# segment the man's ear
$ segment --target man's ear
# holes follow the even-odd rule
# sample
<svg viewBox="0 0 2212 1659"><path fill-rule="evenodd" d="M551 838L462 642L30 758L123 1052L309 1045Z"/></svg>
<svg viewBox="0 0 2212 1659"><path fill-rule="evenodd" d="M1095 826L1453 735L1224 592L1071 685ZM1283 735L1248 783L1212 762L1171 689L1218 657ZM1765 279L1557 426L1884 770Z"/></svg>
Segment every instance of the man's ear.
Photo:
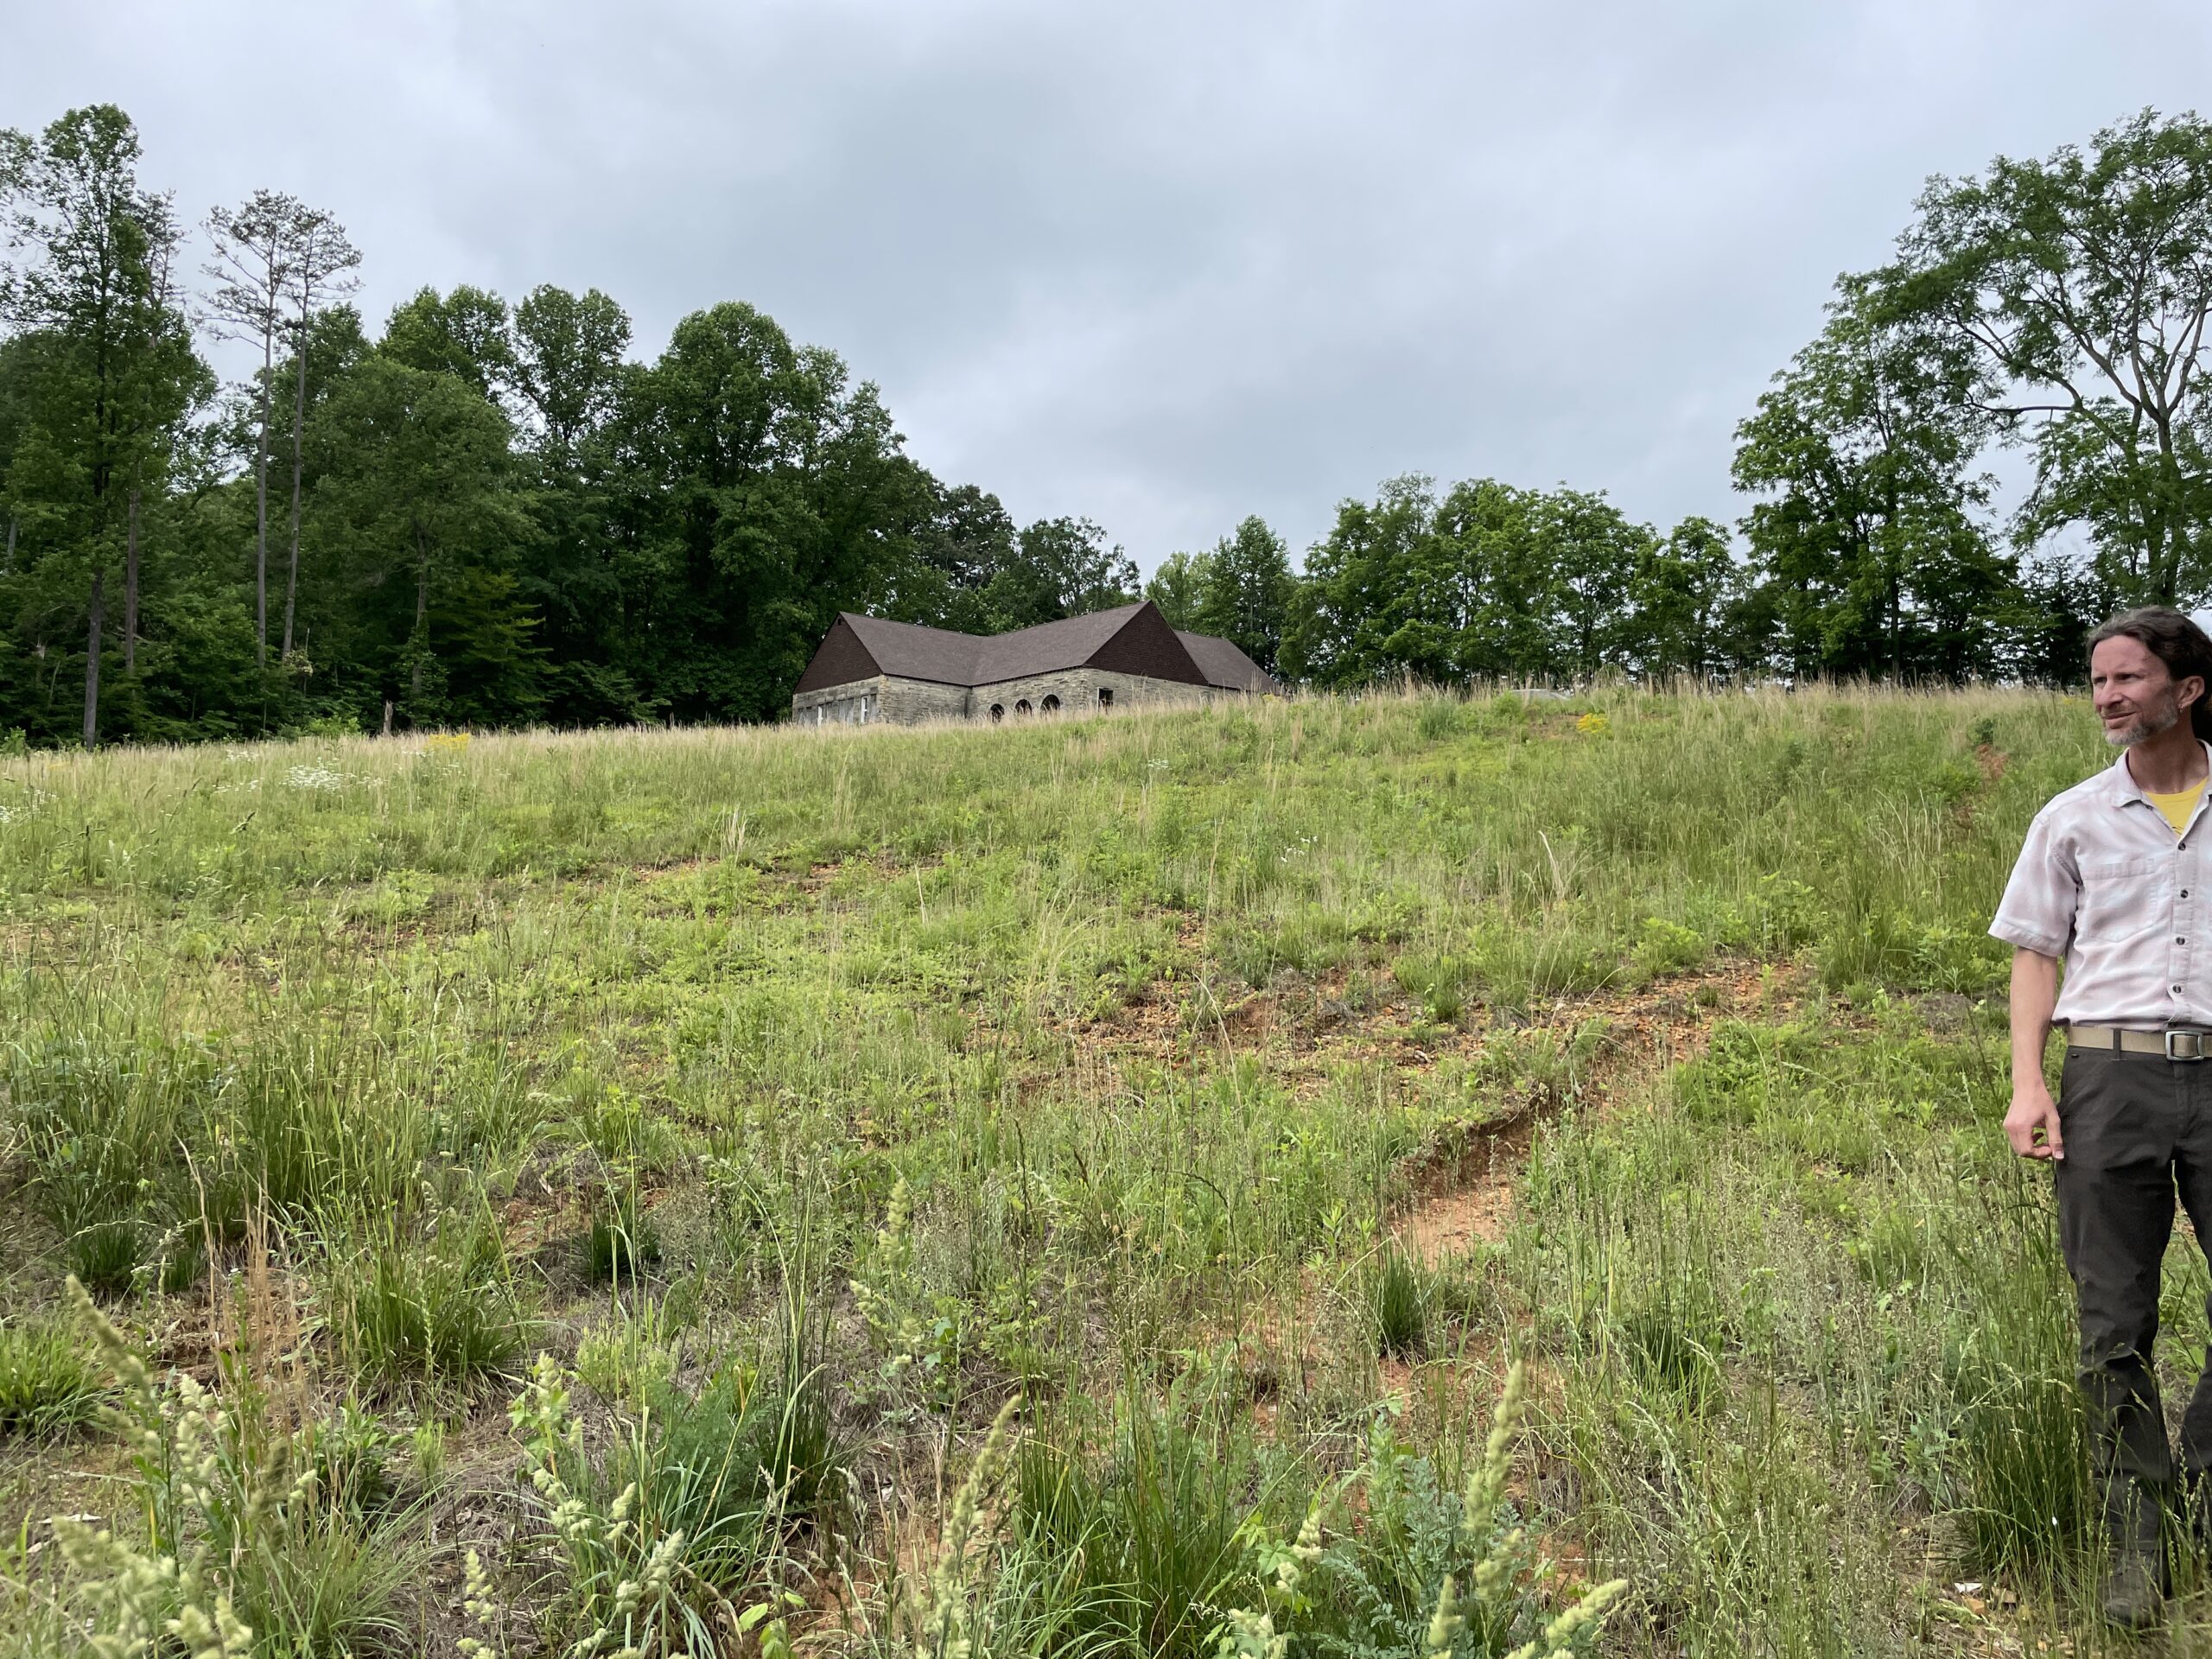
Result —
<svg viewBox="0 0 2212 1659"><path fill-rule="evenodd" d="M2177 706L2183 709L2187 709L2204 698L2207 683L2202 677L2192 675L2183 678L2176 688Z"/></svg>

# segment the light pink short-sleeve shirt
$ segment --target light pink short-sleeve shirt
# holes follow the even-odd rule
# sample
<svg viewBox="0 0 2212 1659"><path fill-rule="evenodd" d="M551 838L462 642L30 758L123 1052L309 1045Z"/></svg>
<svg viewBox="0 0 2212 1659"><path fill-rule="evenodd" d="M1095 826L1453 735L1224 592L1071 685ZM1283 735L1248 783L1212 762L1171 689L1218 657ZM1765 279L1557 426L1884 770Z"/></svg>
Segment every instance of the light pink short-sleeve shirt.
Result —
<svg viewBox="0 0 2212 1659"><path fill-rule="evenodd" d="M2205 812L2211 788L2180 835L2134 782L2124 753L2112 767L2052 798L2036 816L1989 932L2006 943L2064 961L2055 1022L2155 1030L2174 1026L2212 1027L2212 978L2205 948L2212 940L2212 822Z"/></svg>

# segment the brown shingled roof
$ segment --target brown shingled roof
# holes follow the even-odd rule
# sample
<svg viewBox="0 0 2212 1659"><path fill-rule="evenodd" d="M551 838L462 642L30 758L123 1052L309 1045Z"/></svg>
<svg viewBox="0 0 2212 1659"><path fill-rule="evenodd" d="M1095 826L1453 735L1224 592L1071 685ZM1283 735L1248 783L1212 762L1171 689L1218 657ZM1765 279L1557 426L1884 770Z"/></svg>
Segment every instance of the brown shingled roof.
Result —
<svg viewBox="0 0 2212 1659"><path fill-rule="evenodd" d="M840 616L874 661L879 672L891 676L963 686L974 684L972 674L980 639L955 632L846 613ZM800 690L815 690L802 681Z"/></svg>
<svg viewBox="0 0 2212 1659"><path fill-rule="evenodd" d="M1203 673L1208 684L1259 695L1281 694L1280 683L1255 663L1241 648L1230 639L1177 630L1177 635Z"/></svg>
<svg viewBox="0 0 2212 1659"><path fill-rule="evenodd" d="M1014 632L976 639L976 677L969 684L982 685L1084 666L1145 607L1145 601L1065 619Z"/></svg>
<svg viewBox="0 0 2212 1659"><path fill-rule="evenodd" d="M1145 601L995 636L977 636L842 612L798 683L798 692L821 690L880 675L975 688L1087 665L1154 677L1250 691L1275 690L1275 683L1231 642L1171 629L1154 603Z"/></svg>

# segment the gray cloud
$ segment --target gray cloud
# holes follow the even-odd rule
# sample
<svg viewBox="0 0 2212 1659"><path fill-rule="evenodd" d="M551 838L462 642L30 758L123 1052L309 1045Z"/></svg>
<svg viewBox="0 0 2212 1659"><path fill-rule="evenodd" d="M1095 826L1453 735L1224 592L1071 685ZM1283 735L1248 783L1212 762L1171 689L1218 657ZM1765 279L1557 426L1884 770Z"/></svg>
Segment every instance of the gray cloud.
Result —
<svg viewBox="0 0 2212 1659"><path fill-rule="evenodd" d="M369 255L364 302L373 316L421 283L600 285L631 308L647 353L687 310L746 298L879 382L916 455L944 476L996 489L1017 517L1089 512L1148 566L1260 511L1302 546L1326 529L1335 501L1402 470L1603 488L1637 517L1732 516L1729 433L1773 371L1812 334L1834 275L1879 261L1924 177L2076 140L2141 105L2187 108L2212 63L2212 14L2190 3L1986 3L1453 5L925 3L433 3L38 6L0 0L0 124L39 125L73 102L120 102L143 127L149 176L193 215L268 183L336 211Z"/></svg>

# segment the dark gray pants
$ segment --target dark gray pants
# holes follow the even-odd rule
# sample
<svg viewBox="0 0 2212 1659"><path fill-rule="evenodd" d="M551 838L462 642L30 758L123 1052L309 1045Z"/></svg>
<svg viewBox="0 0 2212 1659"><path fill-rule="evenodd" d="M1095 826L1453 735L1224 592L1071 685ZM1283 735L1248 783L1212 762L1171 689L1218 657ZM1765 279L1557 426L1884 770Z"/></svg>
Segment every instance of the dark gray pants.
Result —
<svg viewBox="0 0 2212 1659"><path fill-rule="evenodd" d="M2159 1322L2161 1263L2171 1234L2177 1192L2202 1241L2212 1241L2212 1062L2174 1062L2158 1057L2072 1049L2065 1059L2058 1107L2066 1156L2055 1168L2061 1245L2077 1290L2081 1337L2080 1382L2089 1415L2094 1462L2101 1477L2126 1476L2161 1487L2171 1486L2176 1471L2151 1359ZM2212 1353L2183 1418L2181 1452L2182 1468L2191 1483L2212 1467Z"/></svg>

